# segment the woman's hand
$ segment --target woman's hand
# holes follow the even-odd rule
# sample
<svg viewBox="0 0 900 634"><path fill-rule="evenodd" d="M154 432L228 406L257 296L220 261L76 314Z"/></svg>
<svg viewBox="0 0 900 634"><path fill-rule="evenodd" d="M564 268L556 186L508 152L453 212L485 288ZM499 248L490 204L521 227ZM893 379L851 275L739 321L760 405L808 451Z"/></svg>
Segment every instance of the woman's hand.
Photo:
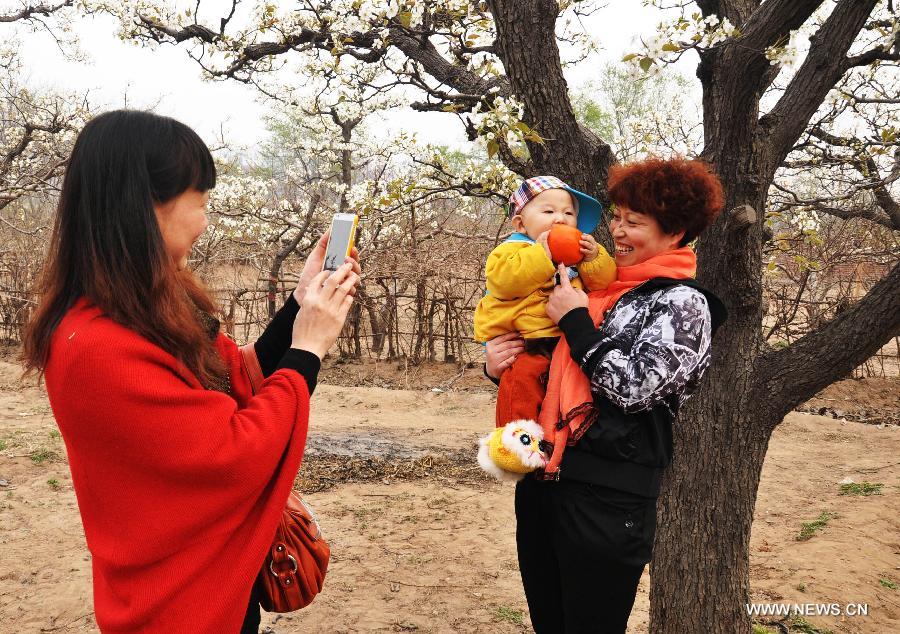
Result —
<svg viewBox="0 0 900 634"><path fill-rule="evenodd" d="M558 324L562 317L571 310L575 308L588 306L588 297L586 293L572 286L565 265L559 264L559 272L561 283L555 287L549 298L546 308L546 313L554 323Z"/></svg>
<svg viewBox="0 0 900 634"><path fill-rule="evenodd" d="M315 354L322 359L340 334L353 301L353 295L360 279L354 268L358 268L358 263L348 261L335 271L323 271L315 275L310 281L304 295L300 310L294 322L291 347L306 350Z"/></svg>
<svg viewBox="0 0 900 634"><path fill-rule="evenodd" d="M502 373L510 367L520 353L524 352L524 341L518 332L511 332L491 339L486 344L486 359L485 370L488 375L498 380Z"/></svg>
<svg viewBox="0 0 900 634"><path fill-rule="evenodd" d="M296 287L293 293L295 299L299 304L303 304L303 297L312 279L321 272L323 268L326 249L330 232L330 228L322 235L314 248L309 255L305 263ZM361 276L361 269L359 263L359 256L358 249L354 246L349 257L345 262L353 261L353 272ZM354 286L350 295L355 295L356 291L356 286Z"/></svg>

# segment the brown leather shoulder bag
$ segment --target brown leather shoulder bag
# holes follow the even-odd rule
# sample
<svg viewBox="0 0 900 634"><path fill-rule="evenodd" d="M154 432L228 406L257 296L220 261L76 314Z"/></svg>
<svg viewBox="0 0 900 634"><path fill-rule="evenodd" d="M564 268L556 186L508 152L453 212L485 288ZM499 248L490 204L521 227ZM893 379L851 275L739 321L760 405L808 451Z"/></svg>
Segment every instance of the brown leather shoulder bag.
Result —
<svg viewBox="0 0 900 634"><path fill-rule="evenodd" d="M320 528L312 510L295 491L291 491L276 531L274 539L257 579L261 607L267 611L280 613L298 610L308 605L322 589L330 557L330 547L321 534ZM250 379L254 395L262 383L263 375L252 343L241 347L241 354L244 367Z"/></svg>

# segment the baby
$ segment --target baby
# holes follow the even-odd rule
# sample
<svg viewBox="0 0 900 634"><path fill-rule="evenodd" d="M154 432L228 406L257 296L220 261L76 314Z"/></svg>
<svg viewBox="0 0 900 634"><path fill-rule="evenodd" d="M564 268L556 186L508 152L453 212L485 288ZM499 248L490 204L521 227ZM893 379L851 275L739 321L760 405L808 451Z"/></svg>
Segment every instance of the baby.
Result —
<svg viewBox="0 0 900 634"><path fill-rule="evenodd" d="M574 287L590 291L605 289L616 277L615 262L590 234L598 224L602 209L597 200L572 188L554 176L537 176L524 181L511 196L507 210L515 232L489 254L486 265L487 294L479 302L474 318L476 340L483 342L512 331L519 332L525 341L525 350L501 376L496 413L496 426L500 427L513 420L524 419L536 420L544 395L551 354L562 332L546 314L546 304L555 284L556 267L548 243L548 236L553 224L563 224L578 228L582 233L579 249L584 259L575 267L569 267L569 276Z"/></svg>

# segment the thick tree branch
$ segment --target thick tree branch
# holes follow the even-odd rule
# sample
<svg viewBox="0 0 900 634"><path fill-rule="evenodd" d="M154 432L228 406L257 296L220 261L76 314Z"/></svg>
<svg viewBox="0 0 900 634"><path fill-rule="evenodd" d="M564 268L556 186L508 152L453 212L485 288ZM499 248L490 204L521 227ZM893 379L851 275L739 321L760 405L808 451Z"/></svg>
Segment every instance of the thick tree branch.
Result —
<svg viewBox="0 0 900 634"><path fill-rule="evenodd" d="M741 25L756 11L760 4L760 0L697 0L696 3L700 8L703 16L716 15L721 18L728 18L731 23L737 25Z"/></svg>
<svg viewBox="0 0 900 634"><path fill-rule="evenodd" d="M789 200L781 200L775 208L778 212L798 207L824 213L845 220L860 218L873 222L892 230L900 230L900 225L882 208L874 205L861 207L861 206L840 207L835 204L841 200L848 200L852 198L853 194L843 196L837 199L833 197L825 197L817 199L808 199L802 198L792 191L777 183L773 183L773 187L789 197ZM858 193L862 189L858 189L854 193Z"/></svg>
<svg viewBox="0 0 900 634"><path fill-rule="evenodd" d="M768 114L761 118L757 134L772 148L768 172L772 175L788 154L829 91L846 71L846 53L862 28L878 0L840 0L824 24L810 40L811 46L807 57L780 99Z"/></svg>
<svg viewBox="0 0 900 634"><path fill-rule="evenodd" d="M839 207L824 205L813 205L816 211L828 214L841 219L848 220L855 218L861 218L880 225L892 230L900 231L900 225L892 217L879 208L875 207L862 208L858 207L848 209Z"/></svg>
<svg viewBox="0 0 900 634"><path fill-rule="evenodd" d="M839 314L829 323L805 336L787 348L767 352L757 359L756 368L759 402L769 404L775 417L773 425L780 421L785 414L835 381L846 376L856 367L875 353L888 341L900 333L900 263L895 263L890 272L872 287L866 295L849 309Z"/></svg>
<svg viewBox="0 0 900 634"><path fill-rule="evenodd" d="M309 201L302 225L296 233L293 239L286 244L277 252L272 261L267 282L267 303L269 319L273 319L276 311L277 285L283 263L287 257L293 253L306 234L322 195L319 191L315 191Z"/></svg>
<svg viewBox="0 0 900 634"><path fill-rule="evenodd" d="M51 134L55 134L63 130L63 123L56 121L50 124L34 124L27 122L23 124L23 133L18 143L0 158L0 172L5 171L13 161L19 156L23 154L33 139L34 132L41 131Z"/></svg>
<svg viewBox="0 0 900 634"><path fill-rule="evenodd" d="M40 16L47 17L51 14L65 7L70 7L74 4L74 0L66 0L54 5L49 4L31 5L27 5L17 13L5 15L0 15L0 23L9 23L23 20L27 20L35 16Z"/></svg>
<svg viewBox="0 0 900 634"><path fill-rule="evenodd" d="M891 183L900 178L900 147L894 152L894 166L888 178L882 178L878 165L868 152L860 148L855 158L850 162L863 178L870 182L858 187L872 190L877 203L882 209L860 210L855 213L851 211L837 212L831 208L823 209L828 213L842 217L866 217L891 229L900 230L900 204L893 197L887 186ZM810 135L820 139L831 145L846 148L854 149L864 144L858 140L841 137L830 133L817 126L813 126L809 131Z"/></svg>
<svg viewBox="0 0 900 634"><path fill-rule="evenodd" d="M407 30L395 24L391 27L388 41L412 60L419 63L434 79L460 93L468 100L474 95L482 97L495 87L500 89L499 94L509 95L509 84L503 78L482 78L461 65L455 64L447 60L427 37L415 37ZM224 71L208 70L212 75L232 77L243 71L250 71L254 63L268 57L279 56L304 45L311 45L324 50L330 50L333 46L331 33L304 28L297 32L286 34L281 41L258 42L244 47ZM140 16L141 25L152 40L160 42L170 39L176 43L193 40L212 45L217 44L221 39L221 35L202 25L194 24L181 28L173 27L151 17ZM373 62L383 57L385 51L372 49L376 41L375 32L357 32L343 37L344 50L340 54L347 54L366 62ZM452 99L454 95L443 93L441 98Z"/></svg>
<svg viewBox="0 0 900 634"><path fill-rule="evenodd" d="M803 24L824 0L803 0L796 2L785 0L770 0L764 3L721 0L718 8L727 12L734 23L741 29L742 35L728 40L722 45L701 51L697 75L703 84L704 94L704 131L707 148L717 147L727 138L727 144L747 145L758 123L760 97L778 74L778 68L772 66L765 55L765 49L787 35L791 29ZM733 73L734 68L741 68L741 73Z"/></svg>
<svg viewBox="0 0 900 634"><path fill-rule="evenodd" d="M164 23L152 17L138 14L137 18L149 38L157 42L161 43L165 41L162 35L169 36L175 43L179 43L189 40L196 39L208 44L214 44L220 35L200 24L192 24L179 29Z"/></svg>
<svg viewBox="0 0 900 634"><path fill-rule="evenodd" d="M568 96L568 85L563 75L555 30L559 7L557 0L489 0L488 5L493 16L497 32L494 44L498 56L503 63L512 92L524 103L525 120L543 139L543 143L528 141L528 147L534 167L539 171L556 174L576 187L602 197L605 193L606 173L614 158L609 145L578 123ZM584 177L591 173L590 182Z"/></svg>
<svg viewBox="0 0 900 634"><path fill-rule="evenodd" d="M229 66L222 70L205 68L211 75L229 77L233 78L242 71L252 71L253 65L264 58L277 56L306 45L311 45L321 49L330 50L333 46L330 34L302 27L298 32L286 34L280 41L265 41L247 45L232 60ZM151 17L139 15L140 24L148 38L161 43L171 39L175 44L193 40L214 46L222 40L223 35L199 24L191 24L179 29ZM370 48L377 38L374 33L355 33L345 37L345 45L349 47ZM385 51L355 51L349 48L344 52L367 62L373 62L383 57Z"/></svg>
<svg viewBox="0 0 900 634"><path fill-rule="evenodd" d="M438 104L418 101L413 107L420 110L440 110L448 103L457 103L470 107L483 98L494 88L500 89L496 93L505 96L511 95L509 85L505 78L483 78L461 65L447 60L426 36L416 37L408 30L395 23L390 30L388 41L412 60L418 63L431 77L460 94L455 94L427 86L423 81L412 82L420 89L439 100ZM282 55L304 46L311 46L324 50L332 50L332 33L303 28L298 32L286 34L280 41L264 41L245 46L223 70L205 67L212 76L235 78L242 73L252 73L254 64L262 59ZM140 24L148 38L160 43L168 41L179 43L193 40L209 45L216 45L222 41L222 34L200 24L194 24L179 28L166 24L149 16L139 16ZM384 49L375 49L376 36L374 32L358 32L342 37L344 49L340 53L371 64L385 55Z"/></svg>
<svg viewBox="0 0 900 634"><path fill-rule="evenodd" d="M482 49L495 51L505 65L506 77L482 76L468 69L464 59L451 60L440 52L430 38L432 16L425 21L425 30L410 29L395 21L390 25L387 42L417 65L406 73L407 83L426 93L429 99L412 104L418 110L444 110L448 105L469 109L479 101L490 101L492 95L508 97L515 95L525 103L525 122L544 139L544 143L528 142L534 169L555 174L572 181L572 185L602 197L607 169L614 159L611 149L591 131L578 124L568 97L568 87L562 72L555 31L559 5L555 0L495 0L489 3L498 33L493 45ZM249 44L232 56L224 69L204 67L211 75L247 81L261 60L285 54L292 50L311 47L331 51L334 34L327 31L302 28L297 32L286 34L281 40ZM200 24L174 27L152 17L140 16L138 22L143 37L159 42L196 42L213 47L222 45L224 35ZM384 57L385 49L376 49L377 34L373 31L342 35L340 55L349 55L370 63ZM508 164L511 169L522 169L524 164ZM584 174L593 174L590 182L585 181ZM426 81L425 73L439 85Z"/></svg>
<svg viewBox="0 0 900 634"><path fill-rule="evenodd" d="M885 60L896 61L900 60L900 31L893 31L893 40L890 45L884 44L872 48L858 55L848 58L846 64L847 68L849 68L868 65L877 60ZM894 27L892 21L888 20L868 22L864 28L871 30L876 29L882 31L884 30L891 31ZM893 9L889 4L888 10L893 13Z"/></svg>
<svg viewBox="0 0 900 634"><path fill-rule="evenodd" d="M844 65L846 69L868 65L877 60L892 61L900 61L900 52L885 51L882 47L876 47L858 55L847 58Z"/></svg>
<svg viewBox="0 0 900 634"><path fill-rule="evenodd" d="M417 39L396 28L392 33L390 42L410 59L421 64L427 73L441 83L460 93L466 98L470 99L476 95L480 97L487 95L489 90L495 87L499 88L498 94L505 96L510 96L510 87L508 81L504 78L483 78L464 67L449 61L437 50L432 42L426 38ZM448 99L454 96L445 94Z"/></svg>
<svg viewBox="0 0 900 634"><path fill-rule="evenodd" d="M742 35L735 41L735 45L743 45L760 51L781 41L786 39L790 32L801 27L825 0L769 0L760 6L741 27Z"/></svg>

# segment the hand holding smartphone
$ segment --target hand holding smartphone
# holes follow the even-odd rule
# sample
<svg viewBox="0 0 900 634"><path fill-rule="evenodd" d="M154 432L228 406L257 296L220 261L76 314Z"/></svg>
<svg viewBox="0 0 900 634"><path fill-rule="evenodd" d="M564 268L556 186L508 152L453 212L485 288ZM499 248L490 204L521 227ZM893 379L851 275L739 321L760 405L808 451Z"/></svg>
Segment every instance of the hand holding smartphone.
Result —
<svg viewBox="0 0 900 634"><path fill-rule="evenodd" d="M333 217L322 270L334 271L342 265L351 252L354 243L356 230L358 223L358 218L357 214L336 213Z"/></svg>

